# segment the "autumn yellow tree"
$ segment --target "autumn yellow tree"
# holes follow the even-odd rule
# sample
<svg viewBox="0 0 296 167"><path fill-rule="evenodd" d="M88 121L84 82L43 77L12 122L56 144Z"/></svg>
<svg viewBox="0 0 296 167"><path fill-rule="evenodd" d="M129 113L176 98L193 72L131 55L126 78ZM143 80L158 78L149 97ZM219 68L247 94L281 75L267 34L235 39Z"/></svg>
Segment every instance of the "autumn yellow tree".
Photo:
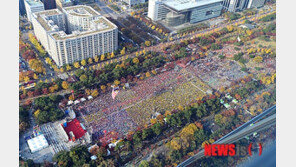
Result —
<svg viewBox="0 0 296 167"><path fill-rule="evenodd" d="M252 30L246 30L246 34L249 36L252 35L253 31L252 33Z"/></svg>
<svg viewBox="0 0 296 167"><path fill-rule="evenodd" d="M39 113L40 115L40 110L39 109L35 111L34 114L35 118L38 118Z"/></svg>
<svg viewBox="0 0 296 167"><path fill-rule="evenodd" d="M115 54L112 52L110 57L113 58L115 57Z"/></svg>
<svg viewBox="0 0 296 167"><path fill-rule="evenodd" d="M80 63L79 62L75 62L74 65L75 68L80 68Z"/></svg>
<svg viewBox="0 0 296 167"><path fill-rule="evenodd" d="M25 82L27 82L31 79L27 76L25 76L24 79Z"/></svg>
<svg viewBox="0 0 296 167"><path fill-rule="evenodd" d="M164 116L165 114L165 117L172 114L170 111L166 110Z"/></svg>
<svg viewBox="0 0 296 167"><path fill-rule="evenodd" d="M151 46L151 42L149 41L145 41L145 45L148 47Z"/></svg>
<svg viewBox="0 0 296 167"><path fill-rule="evenodd" d="M179 137L175 137L171 140L170 145L170 147L175 150L180 150L181 149L181 145L180 142L181 144L180 139Z"/></svg>
<svg viewBox="0 0 296 167"><path fill-rule="evenodd" d="M156 75L158 73L154 70L150 71L152 72L152 74Z"/></svg>
<svg viewBox="0 0 296 167"><path fill-rule="evenodd" d="M105 92L106 88L106 86L105 85L101 85L100 87L103 92Z"/></svg>
<svg viewBox="0 0 296 167"><path fill-rule="evenodd" d="M50 88L49 86L49 92L52 93L56 90L55 89L52 85Z"/></svg>
<svg viewBox="0 0 296 167"><path fill-rule="evenodd" d="M119 85L120 83L120 81L119 80L115 80L114 83L115 85Z"/></svg>
<svg viewBox="0 0 296 167"><path fill-rule="evenodd" d="M148 72L146 72L146 76L147 78L151 76L152 75Z"/></svg>
<svg viewBox="0 0 296 167"><path fill-rule="evenodd" d="M35 72L33 76L34 79L38 79L38 76Z"/></svg>
<svg viewBox="0 0 296 167"><path fill-rule="evenodd" d="M227 26L227 30L230 32L234 31L233 30L233 26L229 25L231 26Z"/></svg>
<svg viewBox="0 0 296 167"><path fill-rule="evenodd" d="M157 119L153 118L155 119L151 119L150 121L152 125L157 123Z"/></svg>
<svg viewBox="0 0 296 167"><path fill-rule="evenodd" d="M178 108L181 112L182 111L185 109L180 105L179 104Z"/></svg>
<svg viewBox="0 0 296 167"><path fill-rule="evenodd" d="M45 60L46 63L50 65L52 65L52 60L48 57L46 57Z"/></svg>
<svg viewBox="0 0 296 167"><path fill-rule="evenodd" d="M92 91L91 96L96 97L99 95L98 90L96 89Z"/></svg>
<svg viewBox="0 0 296 167"><path fill-rule="evenodd" d="M67 65L66 68L67 71L70 71L71 70L71 66L69 65Z"/></svg>
<svg viewBox="0 0 296 167"><path fill-rule="evenodd" d="M74 96L72 95L70 95L68 99L73 101L74 100Z"/></svg>
<svg viewBox="0 0 296 167"><path fill-rule="evenodd" d="M261 56L256 56L254 59L255 62L260 63L264 60L263 59Z"/></svg>
<svg viewBox="0 0 296 167"><path fill-rule="evenodd" d="M96 63L99 62L99 58L100 57L96 56L95 55L94 60Z"/></svg>
<svg viewBox="0 0 296 167"><path fill-rule="evenodd" d="M120 52L121 55L125 55L126 51L125 53L125 46Z"/></svg>
<svg viewBox="0 0 296 167"><path fill-rule="evenodd" d="M81 63L82 66L85 66L86 64L86 60L82 60Z"/></svg>
<svg viewBox="0 0 296 167"><path fill-rule="evenodd" d="M139 63L139 59L137 58L133 58L133 60L132 60L134 64L138 64Z"/></svg>
<svg viewBox="0 0 296 167"><path fill-rule="evenodd" d="M69 85L67 81L63 81L62 84L62 88L65 89L65 90L69 88Z"/></svg>
<svg viewBox="0 0 296 167"><path fill-rule="evenodd" d="M93 59L91 58L88 59L88 64L92 64L93 63Z"/></svg>
<svg viewBox="0 0 296 167"><path fill-rule="evenodd" d="M37 72L37 73L41 73L45 72L45 68L43 66L42 62L39 60L35 59L31 59L30 61L29 59L29 64L30 68Z"/></svg>
<svg viewBox="0 0 296 167"><path fill-rule="evenodd" d="M101 61L104 61L105 57L105 55L103 53L100 58Z"/></svg>

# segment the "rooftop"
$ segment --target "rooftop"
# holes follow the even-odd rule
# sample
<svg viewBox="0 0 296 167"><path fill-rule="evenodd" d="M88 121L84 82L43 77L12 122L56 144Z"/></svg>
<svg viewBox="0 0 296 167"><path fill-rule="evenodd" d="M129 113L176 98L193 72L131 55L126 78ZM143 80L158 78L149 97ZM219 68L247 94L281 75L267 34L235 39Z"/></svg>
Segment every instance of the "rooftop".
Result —
<svg viewBox="0 0 296 167"><path fill-rule="evenodd" d="M63 8L67 13L78 16L96 16L100 15L100 14L90 7L85 5L78 5L76 6L72 6Z"/></svg>
<svg viewBox="0 0 296 167"><path fill-rule="evenodd" d="M62 14L62 12L57 9L50 9L52 10L47 10L39 12L38 12L35 14L42 15L48 15L46 16L53 15Z"/></svg>
<svg viewBox="0 0 296 167"><path fill-rule="evenodd" d="M51 16L61 14L63 13L57 9L53 9L51 10L47 10L39 12L34 13L34 16L35 14L38 21L46 31L50 31L51 29L51 28L47 21L44 17L47 16Z"/></svg>
<svg viewBox="0 0 296 167"><path fill-rule="evenodd" d="M43 3L39 0L24 0L31 6L38 6L42 5L43 7Z"/></svg>
<svg viewBox="0 0 296 167"><path fill-rule="evenodd" d="M27 141L30 149L32 153L43 149L44 148L48 147L49 145L43 134L40 135L34 138L30 139Z"/></svg>
<svg viewBox="0 0 296 167"><path fill-rule="evenodd" d="M73 133L76 139L78 139L82 137L83 137L86 132L86 130L84 130L80 122L75 118L75 120L74 118L71 122L67 122L65 125L67 126L62 125L69 138L69 140L71 140L70 136L70 132L74 132Z"/></svg>
<svg viewBox="0 0 296 167"><path fill-rule="evenodd" d="M101 17L96 20L93 21L94 24L96 24L94 28L87 31L83 31L79 32L79 31L74 32L71 34L67 34L62 31L52 33L51 36L55 38L57 40L62 40L74 38L81 36L83 36L96 33L101 32L108 30L110 30L116 28L116 26L104 17Z"/></svg>
<svg viewBox="0 0 296 167"><path fill-rule="evenodd" d="M177 11L180 11L189 9L199 7L210 4L224 1L222 0L167 0L163 1L164 4L169 7Z"/></svg>

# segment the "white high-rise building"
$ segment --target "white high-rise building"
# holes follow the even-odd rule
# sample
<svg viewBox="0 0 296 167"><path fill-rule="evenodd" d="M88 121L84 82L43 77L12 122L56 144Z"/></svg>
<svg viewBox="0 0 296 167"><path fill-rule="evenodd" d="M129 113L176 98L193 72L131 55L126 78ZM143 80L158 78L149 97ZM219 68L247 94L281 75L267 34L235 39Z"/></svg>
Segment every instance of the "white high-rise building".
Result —
<svg viewBox="0 0 296 167"><path fill-rule="evenodd" d="M221 14L222 8L222 4L223 0L149 0L148 9L148 17L152 19L154 21L162 20L169 26L177 26L184 23L188 22L191 23L195 23L216 17L220 16Z"/></svg>
<svg viewBox="0 0 296 167"><path fill-rule="evenodd" d="M224 0L223 3L223 8L227 11L234 12L239 11L250 8L261 7L264 5L266 0Z"/></svg>
<svg viewBox="0 0 296 167"><path fill-rule="evenodd" d="M33 26L35 35L58 66L62 66L66 64L71 64L78 61L100 55L106 53L110 53L114 51L118 48L118 27L88 6L79 5L77 6L67 7L62 9L62 11L56 9L43 11L43 12L34 13L32 19Z"/></svg>
<svg viewBox="0 0 296 167"><path fill-rule="evenodd" d="M152 19L154 21L160 20L165 18L167 13L169 12L169 10L163 6L163 0L149 0L148 5L148 17Z"/></svg>
<svg viewBox="0 0 296 167"><path fill-rule="evenodd" d="M145 3L145 0L124 0L122 1L126 3L130 6L129 7L140 4Z"/></svg>
<svg viewBox="0 0 296 167"><path fill-rule="evenodd" d="M44 4L39 0L25 0L24 3L25 3L25 7L27 15L28 20L31 22L32 19L31 18L33 13L42 11L46 10L44 8Z"/></svg>
<svg viewBox="0 0 296 167"><path fill-rule="evenodd" d="M262 7L265 3L266 0L249 0L248 8L253 8Z"/></svg>

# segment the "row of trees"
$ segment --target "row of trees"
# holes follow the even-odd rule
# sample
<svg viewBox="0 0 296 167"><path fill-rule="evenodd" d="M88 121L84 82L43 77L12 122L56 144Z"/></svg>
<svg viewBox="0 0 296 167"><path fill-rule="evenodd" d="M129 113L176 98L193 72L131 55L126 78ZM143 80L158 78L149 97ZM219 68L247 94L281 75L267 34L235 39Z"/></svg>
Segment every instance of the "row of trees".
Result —
<svg viewBox="0 0 296 167"><path fill-rule="evenodd" d="M154 69L162 66L166 63L166 59L162 56L154 52L152 53L143 51L135 58L129 58L121 62L117 62L111 63L105 66L103 70L98 70L94 69L86 70L79 69L75 71L75 76L80 80L73 83L68 83L67 89L69 88L77 91L83 88L98 89L104 87L108 83L112 83L116 80L124 81L125 82L128 80L132 81L133 77L141 73L143 77L148 77L152 74L147 71L151 71L154 76L156 73ZM23 99L27 97L31 97L42 94L46 94L55 92L59 91L63 88L61 79L57 79L50 83L42 82L37 82L36 87L29 90L20 92L20 99ZM83 61L82 64L86 62Z"/></svg>
<svg viewBox="0 0 296 167"><path fill-rule="evenodd" d="M45 72L45 68L43 66L42 62L38 59L38 55L35 52L31 47L29 44L25 43L21 40L19 42L20 55L25 59L23 60L27 61L31 69L38 73L43 73ZM38 41L36 42L40 45L38 42ZM35 39L34 36L33 38Z"/></svg>
<svg viewBox="0 0 296 167"><path fill-rule="evenodd" d="M70 84L70 88L75 90L77 91L83 87L88 88L98 88L100 89L102 85L107 85L107 83L114 83L114 81L119 80L117 81L122 80L123 82L123 78L131 79L136 75L140 73L145 73L145 74L155 68L160 67L164 65L165 61L164 57L163 57L159 55L157 57L156 53L151 53L155 56L149 56L150 58L142 56L139 56L135 58L129 58L125 60L120 63L112 63L105 66L103 70L76 70L75 75L79 80L80 81ZM151 75L149 72L148 76L149 78L149 74ZM124 79L125 81L126 83L126 79Z"/></svg>
<svg viewBox="0 0 296 167"><path fill-rule="evenodd" d="M260 21L267 22L272 21L276 19L276 14L274 13L275 14L271 14L266 16L261 19L260 20Z"/></svg>
<svg viewBox="0 0 296 167"><path fill-rule="evenodd" d="M35 36L31 33L29 33L28 38L29 36L29 40L34 46L38 51L40 56L44 57L46 55L46 51L44 50L42 46L38 41Z"/></svg>

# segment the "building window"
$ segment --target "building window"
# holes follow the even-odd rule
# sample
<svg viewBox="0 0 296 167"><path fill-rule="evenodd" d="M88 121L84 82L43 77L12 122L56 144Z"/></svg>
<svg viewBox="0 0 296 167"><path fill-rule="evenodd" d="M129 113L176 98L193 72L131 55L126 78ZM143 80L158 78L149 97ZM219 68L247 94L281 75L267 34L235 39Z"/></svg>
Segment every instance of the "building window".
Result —
<svg viewBox="0 0 296 167"><path fill-rule="evenodd" d="M213 13L212 9L211 11L207 11L206 14L206 16L214 14Z"/></svg>

